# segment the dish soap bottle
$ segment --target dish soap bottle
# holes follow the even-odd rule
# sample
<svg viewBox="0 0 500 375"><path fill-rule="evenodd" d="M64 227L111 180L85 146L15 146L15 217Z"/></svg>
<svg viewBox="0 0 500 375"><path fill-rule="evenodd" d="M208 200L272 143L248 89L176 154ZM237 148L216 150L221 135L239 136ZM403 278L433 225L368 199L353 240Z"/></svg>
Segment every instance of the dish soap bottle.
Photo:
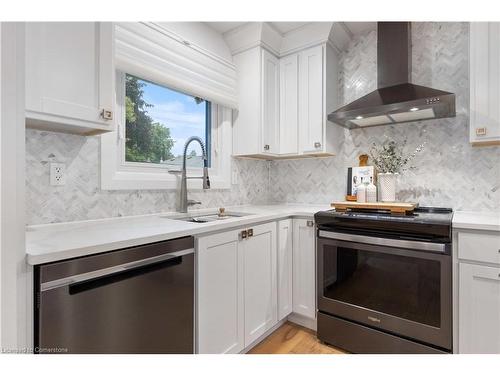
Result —
<svg viewBox="0 0 500 375"><path fill-rule="evenodd" d="M359 185L357 187L357 195L356 193L357 198L357 202L363 203L366 202L366 186L364 182L363 181L363 177L361 177L361 181Z"/></svg>
<svg viewBox="0 0 500 375"><path fill-rule="evenodd" d="M377 202L377 188L373 183L373 177L370 177L370 182L366 187L366 202L370 202L371 203Z"/></svg>

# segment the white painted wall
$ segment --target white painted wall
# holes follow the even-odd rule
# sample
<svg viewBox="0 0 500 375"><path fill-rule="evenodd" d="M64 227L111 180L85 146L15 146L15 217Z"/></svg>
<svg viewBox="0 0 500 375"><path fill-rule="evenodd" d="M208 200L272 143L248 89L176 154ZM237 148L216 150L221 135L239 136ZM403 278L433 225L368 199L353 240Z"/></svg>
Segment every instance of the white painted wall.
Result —
<svg viewBox="0 0 500 375"><path fill-rule="evenodd" d="M31 274L25 261L25 217L25 121L24 114L25 110L24 55L24 23L0 23L0 209L0 315L0 344L2 349L23 349L31 345L31 317L27 313L31 308L28 287Z"/></svg>

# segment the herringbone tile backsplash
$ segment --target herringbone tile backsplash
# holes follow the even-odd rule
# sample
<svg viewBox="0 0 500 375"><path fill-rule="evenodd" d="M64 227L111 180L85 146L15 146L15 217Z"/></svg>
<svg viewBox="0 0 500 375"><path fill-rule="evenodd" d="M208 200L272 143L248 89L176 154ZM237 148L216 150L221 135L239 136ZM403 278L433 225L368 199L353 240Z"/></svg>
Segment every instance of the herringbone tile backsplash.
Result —
<svg viewBox="0 0 500 375"><path fill-rule="evenodd" d="M104 191L100 189L99 164L99 137L88 137L32 130L28 129L26 137L27 163L27 223L32 224L61 222L153 213L171 211L175 211L178 195L177 191L163 190ZM189 198L203 202L200 208L234 205L268 203L269 163L265 161L243 160L233 160L233 167L238 173L238 184L227 190L189 191ZM52 161L66 163L66 186L49 186L49 165Z"/></svg>
<svg viewBox="0 0 500 375"><path fill-rule="evenodd" d="M233 166L238 172L238 183L229 190L190 191L190 198L201 200L204 207L210 207L273 202L308 203L325 203L343 198L346 187L346 168L357 164L358 154L368 152L372 143L381 143L387 136L400 141L407 137L410 147L426 141L425 151L414 161L418 169L400 177L398 199L416 201L425 205L448 206L458 209L477 210L500 210L500 147L472 148L468 142L468 25L464 23L413 23L413 82L453 92L457 95L457 118L346 131L338 155L330 158L281 161L233 160ZM169 211L174 210L177 197L176 191L101 191L99 179L99 138L26 130L27 194L27 223L33 224L70 221ZM376 31L352 40L348 50L341 57L340 95L345 104L376 88ZM52 160L66 163L67 185L54 187L49 185L49 164Z"/></svg>
<svg viewBox="0 0 500 375"><path fill-rule="evenodd" d="M469 118L468 23L412 23L413 61L412 79L414 83L456 93L457 116L453 118L345 131L343 141L337 156L324 159L308 159L285 161L272 161L270 176L271 200L277 202L326 203L344 198L346 190L346 175L348 167L358 165L358 155L369 151L373 143L382 143L386 136L401 142L407 137L409 149L425 142L425 151L415 159L416 170L401 176L398 183L398 200L415 201L423 205L446 206L464 210L500 210L500 147L472 147L469 143L468 126ZM342 102L347 103L376 89L376 30L353 40L346 52L341 55L340 96Z"/></svg>

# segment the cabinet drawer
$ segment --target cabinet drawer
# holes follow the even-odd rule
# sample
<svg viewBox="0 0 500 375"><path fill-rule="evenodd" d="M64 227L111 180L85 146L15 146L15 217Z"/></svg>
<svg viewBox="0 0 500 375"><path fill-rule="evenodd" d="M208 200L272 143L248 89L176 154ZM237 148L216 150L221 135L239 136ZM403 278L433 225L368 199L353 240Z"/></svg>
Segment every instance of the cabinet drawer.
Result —
<svg viewBox="0 0 500 375"><path fill-rule="evenodd" d="M458 232L458 255L460 259L491 263L500 264L500 234L480 233L474 233Z"/></svg>

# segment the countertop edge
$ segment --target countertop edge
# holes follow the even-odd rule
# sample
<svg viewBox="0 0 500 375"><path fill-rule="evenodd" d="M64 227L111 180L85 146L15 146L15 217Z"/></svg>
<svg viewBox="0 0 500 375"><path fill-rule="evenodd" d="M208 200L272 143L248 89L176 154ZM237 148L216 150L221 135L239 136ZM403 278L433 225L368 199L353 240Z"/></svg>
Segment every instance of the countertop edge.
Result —
<svg viewBox="0 0 500 375"><path fill-rule="evenodd" d="M452 227L453 230L458 230L462 229L469 230L498 231L500 231L500 212L484 212L462 211L456 211L453 216Z"/></svg>
<svg viewBox="0 0 500 375"><path fill-rule="evenodd" d="M169 240L186 236L191 236L198 237L236 228L247 225L272 221L295 217L303 217L308 218L313 217L314 212L309 212L296 209L289 212L250 215L239 220L206 226L201 225L201 227L178 230L161 234L127 239L124 240L67 249L51 253L33 254L26 250L26 260L29 265L33 266L65 260L84 256L93 255L125 248L143 245L150 243ZM251 207L244 208L251 210ZM57 224L61 226L65 224Z"/></svg>

